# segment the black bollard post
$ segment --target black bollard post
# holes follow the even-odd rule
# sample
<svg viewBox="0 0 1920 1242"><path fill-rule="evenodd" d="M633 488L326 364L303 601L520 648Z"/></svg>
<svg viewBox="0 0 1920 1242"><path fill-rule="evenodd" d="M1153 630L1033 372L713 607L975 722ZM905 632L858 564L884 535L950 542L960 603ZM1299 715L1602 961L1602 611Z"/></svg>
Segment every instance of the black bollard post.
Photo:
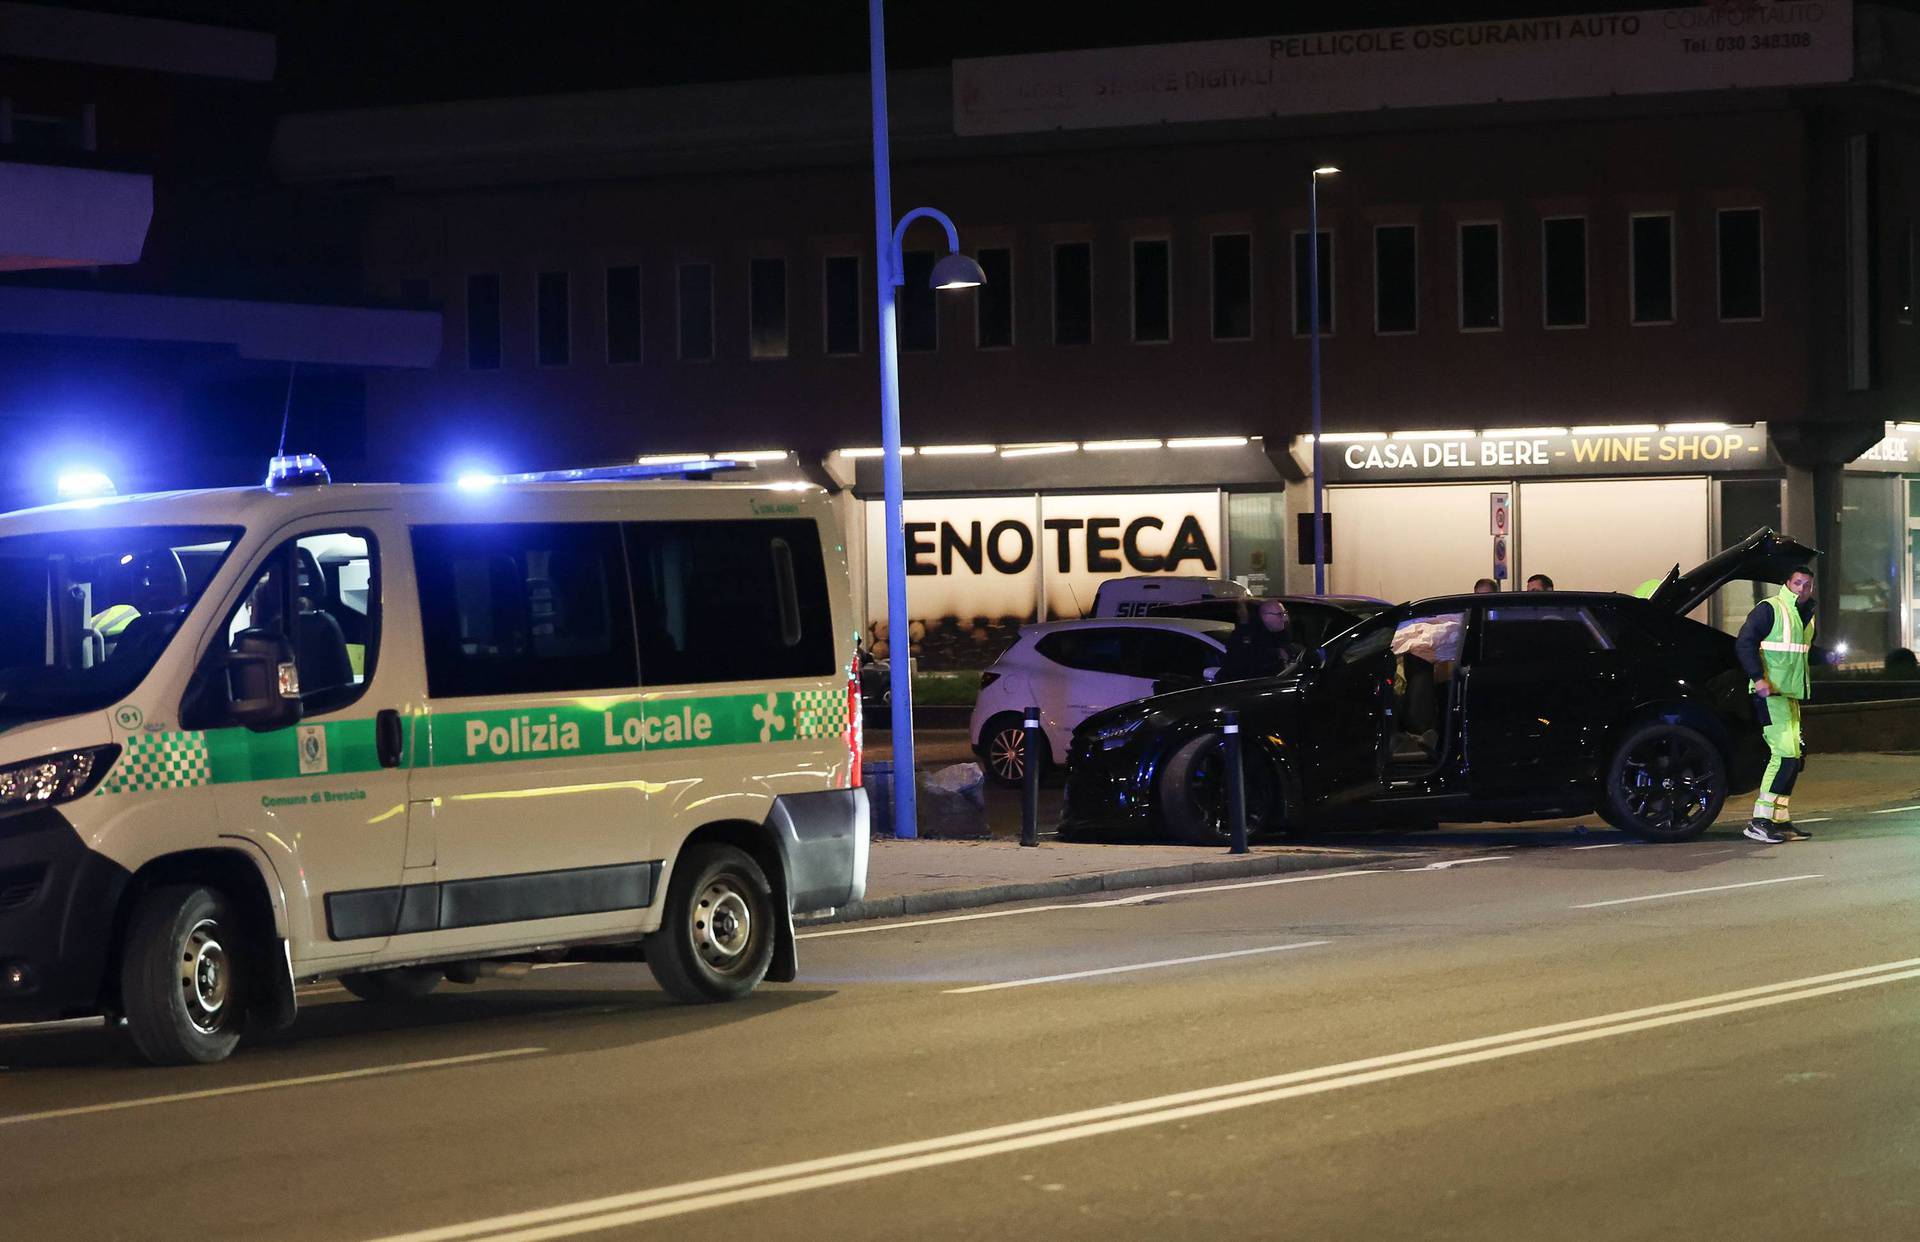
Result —
<svg viewBox="0 0 1920 1242"><path fill-rule="evenodd" d="M1039 750L1041 739L1039 724L1039 707L1029 705L1024 718L1023 751L1023 817L1019 845L1030 847L1038 846L1037 831L1040 763Z"/></svg>
<svg viewBox="0 0 1920 1242"><path fill-rule="evenodd" d="M1238 711L1229 710L1224 713L1225 774L1227 786L1227 807L1231 839L1230 854L1248 854L1245 789Z"/></svg>

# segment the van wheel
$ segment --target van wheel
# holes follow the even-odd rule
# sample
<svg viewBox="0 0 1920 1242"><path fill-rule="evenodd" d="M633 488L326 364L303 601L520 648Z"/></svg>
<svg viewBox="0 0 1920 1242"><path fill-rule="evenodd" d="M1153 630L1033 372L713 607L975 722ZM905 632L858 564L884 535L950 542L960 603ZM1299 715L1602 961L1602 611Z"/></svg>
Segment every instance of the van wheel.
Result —
<svg viewBox="0 0 1920 1242"><path fill-rule="evenodd" d="M773 892L762 869L749 855L734 847L710 844L690 846L674 865L661 929L647 940L646 961L659 984L672 998L689 1003L706 1003L743 998L765 977L773 957L776 929Z"/></svg>
<svg viewBox="0 0 1920 1242"><path fill-rule="evenodd" d="M138 1058L152 1065L214 1064L227 1057L238 1043L245 1019L246 950L236 912L221 892L191 884L159 886L140 896L130 920L121 969L121 998L127 1029Z"/></svg>
<svg viewBox="0 0 1920 1242"><path fill-rule="evenodd" d="M1025 777L1025 740L1024 717L1019 713L1004 713L990 719L981 735L981 753L988 778L1001 787L1017 788L1023 786ZM1050 763L1050 748L1043 730L1036 740L1040 763L1040 774L1044 778Z"/></svg>
<svg viewBox="0 0 1920 1242"><path fill-rule="evenodd" d="M443 969L429 967L407 967L366 972L342 976L339 981L350 994L362 1000L378 1003L389 1003L419 1000L433 992L445 976Z"/></svg>
<svg viewBox="0 0 1920 1242"><path fill-rule="evenodd" d="M1651 841L1684 841L1699 835L1719 814L1727 793L1726 765L1717 747L1704 734L1683 725L1657 721L1642 726L1624 737L1608 763L1599 799L1603 816L1618 829Z"/></svg>
<svg viewBox="0 0 1920 1242"><path fill-rule="evenodd" d="M1188 843L1217 845L1231 842L1224 737L1210 732L1190 740L1173 753L1158 777L1158 802L1162 821L1177 838ZM1257 747L1243 746L1243 773L1248 837L1285 827L1284 795L1274 763Z"/></svg>

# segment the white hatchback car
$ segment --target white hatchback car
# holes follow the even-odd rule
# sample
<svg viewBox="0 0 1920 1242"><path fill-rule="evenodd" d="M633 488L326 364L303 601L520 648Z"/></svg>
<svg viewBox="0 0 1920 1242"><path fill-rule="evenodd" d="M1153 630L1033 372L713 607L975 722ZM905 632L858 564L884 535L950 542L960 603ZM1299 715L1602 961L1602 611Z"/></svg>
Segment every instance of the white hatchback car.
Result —
<svg viewBox="0 0 1920 1242"><path fill-rule="evenodd" d="M990 779L1002 785L1019 785L1024 777L1024 710L1031 705L1038 705L1048 764L1064 764L1075 727L1095 712L1156 693L1156 682L1171 678L1191 685L1206 680L1222 661L1231 623L1180 618L1119 617L1045 623L1023 627L1019 640L982 674L980 692L970 720L971 742Z"/></svg>

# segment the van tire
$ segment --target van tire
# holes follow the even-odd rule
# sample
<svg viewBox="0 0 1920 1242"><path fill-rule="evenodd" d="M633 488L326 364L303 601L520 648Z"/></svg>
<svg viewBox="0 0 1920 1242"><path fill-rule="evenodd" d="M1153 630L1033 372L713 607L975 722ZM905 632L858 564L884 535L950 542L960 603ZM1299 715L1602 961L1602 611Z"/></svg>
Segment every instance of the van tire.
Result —
<svg viewBox="0 0 1920 1242"><path fill-rule="evenodd" d="M758 862L737 848L716 844L689 845L674 865L660 930L648 938L645 955L650 969L663 990L676 1000L689 1003L710 1003L744 998L766 976L774 954L777 926L773 890Z"/></svg>
<svg viewBox="0 0 1920 1242"><path fill-rule="evenodd" d="M339 981L346 991L361 1000L382 1004L420 1000L431 994L445 977L444 969L430 967L403 967L365 972L342 976Z"/></svg>
<svg viewBox="0 0 1920 1242"><path fill-rule="evenodd" d="M225 1059L236 1046L245 1022L246 945L237 909L219 891L193 883L155 887L139 897L130 918L121 966L121 1000L128 1033L137 1058L152 1065L210 1064Z"/></svg>

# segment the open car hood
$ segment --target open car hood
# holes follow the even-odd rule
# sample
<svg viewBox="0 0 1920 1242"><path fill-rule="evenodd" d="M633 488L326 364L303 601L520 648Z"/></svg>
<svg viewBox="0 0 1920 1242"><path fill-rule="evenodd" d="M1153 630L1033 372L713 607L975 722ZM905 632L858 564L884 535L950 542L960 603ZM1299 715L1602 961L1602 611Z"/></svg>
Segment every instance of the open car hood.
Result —
<svg viewBox="0 0 1920 1242"><path fill-rule="evenodd" d="M1683 615L1700 606L1727 582L1752 580L1776 584L1783 583L1795 567L1809 564L1819 552L1767 528L1763 528L1683 574L1676 565L1649 597L1649 602Z"/></svg>

